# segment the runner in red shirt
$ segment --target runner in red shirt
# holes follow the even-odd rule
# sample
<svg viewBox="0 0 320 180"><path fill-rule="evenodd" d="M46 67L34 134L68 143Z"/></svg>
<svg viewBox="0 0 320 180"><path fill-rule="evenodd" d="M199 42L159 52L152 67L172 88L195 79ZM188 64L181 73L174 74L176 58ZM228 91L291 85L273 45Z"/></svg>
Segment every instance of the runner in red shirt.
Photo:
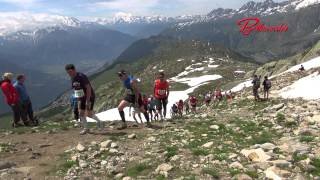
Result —
<svg viewBox="0 0 320 180"><path fill-rule="evenodd" d="M195 96L191 96L189 100L190 102L191 107L191 111L195 113L196 111L197 101L198 101L196 97Z"/></svg>
<svg viewBox="0 0 320 180"><path fill-rule="evenodd" d="M180 116L181 118L183 114L183 110L184 104L183 100L179 100L178 104L177 102L178 108L178 112Z"/></svg>
<svg viewBox="0 0 320 180"><path fill-rule="evenodd" d="M158 78L155 82L154 93L154 97L156 98L157 104L157 110L159 115L160 113L161 120L163 120L163 118L166 118L167 105L168 101L169 91L169 84L167 80L165 80L165 76L163 72L160 72L158 76ZM162 107L163 109L163 114L162 111Z"/></svg>

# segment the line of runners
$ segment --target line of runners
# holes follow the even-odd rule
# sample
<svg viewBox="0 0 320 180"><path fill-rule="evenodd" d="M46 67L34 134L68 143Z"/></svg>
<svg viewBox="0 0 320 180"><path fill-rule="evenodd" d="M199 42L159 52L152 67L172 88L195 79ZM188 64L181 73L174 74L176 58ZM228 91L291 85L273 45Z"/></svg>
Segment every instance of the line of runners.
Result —
<svg viewBox="0 0 320 180"><path fill-rule="evenodd" d="M131 116L131 109L134 109L132 114L135 121L138 123L136 116L137 114L142 124L141 112L143 114L146 121L146 126L151 127L151 121L156 120L164 120L167 116L167 108L169 93L169 82L167 81L163 72L159 73L154 85L154 92L152 96L142 95L138 80L124 70L120 70L117 74L123 85L126 90L126 95L121 101L118 106L119 115L122 121L121 126L117 128L120 130L127 128L124 108L130 107L129 116ZM73 110L76 119L80 119L83 129L79 134L85 134L89 131L86 117L89 117L97 121L97 128L102 129L103 128L100 120L93 111L95 100L95 93L88 78L85 74L78 72L73 64L69 64L64 67L71 79L73 92L72 94L71 103ZM26 126L32 124L37 125L38 123L37 118L33 117L32 103L24 85L26 78L24 75L19 75L15 84L11 84L13 75L10 72L3 75L3 81L1 81L1 88L8 104L12 109L14 116L13 127L19 126L20 118ZM196 112L196 108L198 101L195 96L190 96L187 101L180 100L171 107L170 112L172 117L182 116L184 108L187 115L189 112L191 106L191 112ZM204 100L207 105L209 105L212 99L221 101L223 96L220 89L216 89L214 93L210 92L206 94ZM253 93L256 101L260 99L258 91L260 87L260 78L256 74L252 82L253 86ZM271 82L266 76L263 83L266 100L268 99ZM235 95L230 91L225 94L227 100L231 102Z"/></svg>
<svg viewBox="0 0 320 180"><path fill-rule="evenodd" d="M164 73L159 73L157 80L155 81L154 92L154 99L152 103L149 107L149 113L148 112L148 98L145 96L143 97L138 84L138 80L133 77L134 76L128 74L125 70L122 70L116 74L122 82L125 89L126 89L126 93L125 97L121 101L118 106L119 115L122 121L121 126L117 128L120 130L127 128L127 125L125 115L124 108L129 107L133 107L136 112L141 112L144 116L147 122L146 125L147 127L151 127L151 121L153 117L150 118L149 114L155 113L155 118L160 118L160 120L166 118L167 114L167 107L169 92L169 84L165 77ZM95 101L95 94L93 89L88 78L85 74L78 72L73 64L68 64L65 68L66 71L71 78L73 91L74 91L73 96L76 100L76 102L72 101L73 105L77 104L78 107L74 109L74 112L79 114L79 118L82 125L84 129L79 134L86 134L88 131L87 119L86 118L87 116L97 121L97 128L101 129L101 122L99 118L93 113L93 109ZM154 109L155 105L157 110Z"/></svg>

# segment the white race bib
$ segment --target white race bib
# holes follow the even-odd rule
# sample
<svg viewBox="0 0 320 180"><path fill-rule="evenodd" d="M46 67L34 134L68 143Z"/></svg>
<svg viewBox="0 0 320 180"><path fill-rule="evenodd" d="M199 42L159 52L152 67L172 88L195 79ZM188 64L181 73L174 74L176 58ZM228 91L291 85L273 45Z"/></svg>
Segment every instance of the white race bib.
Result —
<svg viewBox="0 0 320 180"><path fill-rule="evenodd" d="M158 95L162 96L166 94L166 90L158 90Z"/></svg>
<svg viewBox="0 0 320 180"><path fill-rule="evenodd" d="M74 90L74 94L75 98L81 98L85 95L84 94L83 90Z"/></svg>

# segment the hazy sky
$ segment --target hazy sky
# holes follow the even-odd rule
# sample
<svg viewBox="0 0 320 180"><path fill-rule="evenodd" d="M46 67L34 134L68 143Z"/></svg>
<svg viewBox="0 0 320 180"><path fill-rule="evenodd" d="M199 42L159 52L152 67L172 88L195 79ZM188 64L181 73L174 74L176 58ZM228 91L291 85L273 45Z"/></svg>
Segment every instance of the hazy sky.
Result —
<svg viewBox="0 0 320 180"><path fill-rule="evenodd" d="M44 13L64 15L80 18L91 17L110 17L119 12L130 13L134 15L157 15L174 16L188 14L205 14L211 10L218 7L227 8L238 8L250 0L0 0L0 12L11 12L24 11L38 13ZM258 2L262 0L254 0ZM277 1L284 1L282 0L274 0Z"/></svg>

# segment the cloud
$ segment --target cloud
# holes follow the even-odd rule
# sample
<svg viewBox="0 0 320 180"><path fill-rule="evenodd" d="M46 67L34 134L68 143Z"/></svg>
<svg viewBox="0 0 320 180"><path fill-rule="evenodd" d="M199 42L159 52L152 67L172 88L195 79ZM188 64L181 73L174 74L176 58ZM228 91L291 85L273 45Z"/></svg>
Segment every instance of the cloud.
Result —
<svg viewBox="0 0 320 180"><path fill-rule="evenodd" d="M47 14L48 13L33 13L26 11L21 11L19 12L0 12L0 35L3 35L8 33L15 32L21 30L33 30L37 28L42 28L54 26L68 25L69 26L77 26L77 22L73 19L63 16Z"/></svg>
<svg viewBox="0 0 320 180"><path fill-rule="evenodd" d="M131 1L125 0L109 0L107 1L103 1L91 3L89 6L91 10L107 10L117 12L123 12L137 14L141 14L150 13L150 11L160 5L160 0L129 0Z"/></svg>
<svg viewBox="0 0 320 180"><path fill-rule="evenodd" d="M0 0L0 3L6 3L21 7L26 7L24 8L30 7L34 5L36 4L34 3L36 3L40 0Z"/></svg>

